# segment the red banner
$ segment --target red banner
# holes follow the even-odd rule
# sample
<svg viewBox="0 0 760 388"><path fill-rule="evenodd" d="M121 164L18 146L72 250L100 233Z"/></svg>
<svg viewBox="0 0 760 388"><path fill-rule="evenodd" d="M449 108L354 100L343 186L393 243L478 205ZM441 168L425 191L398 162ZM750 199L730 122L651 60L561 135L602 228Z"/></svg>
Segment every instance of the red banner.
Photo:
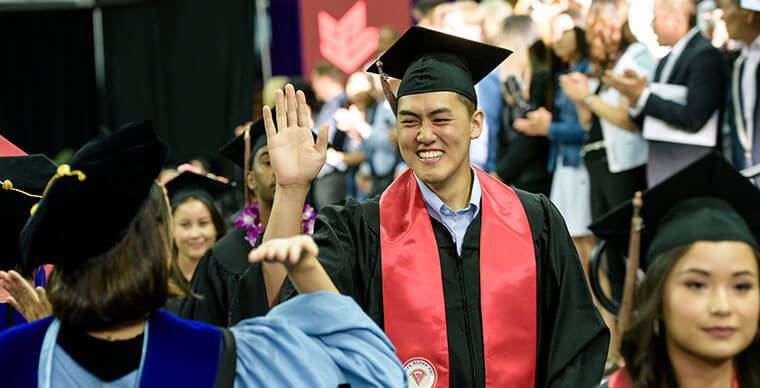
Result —
<svg viewBox="0 0 760 388"><path fill-rule="evenodd" d="M411 25L410 0L332 0L328 1L300 0L300 18L303 74L308 78L315 64L323 60L329 61L348 74L360 69L369 61L375 58L378 45L379 29L386 27L393 29L400 35Z"/></svg>

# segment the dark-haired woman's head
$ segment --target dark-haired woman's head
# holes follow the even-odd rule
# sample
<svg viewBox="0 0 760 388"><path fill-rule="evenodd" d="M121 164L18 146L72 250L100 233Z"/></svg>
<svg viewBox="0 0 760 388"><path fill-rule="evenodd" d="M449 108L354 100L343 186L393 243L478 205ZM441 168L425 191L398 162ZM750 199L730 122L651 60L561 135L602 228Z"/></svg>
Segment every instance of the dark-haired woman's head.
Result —
<svg viewBox="0 0 760 388"><path fill-rule="evenodd" d="M104 253L92 257L77 266L58 266L53 270L48 287L53 313L64 324L86 331L95 331L111 328L145 318L149 312L165 305L168 296L169 252L166 239L157 222L161 215L156 206L144 206L133 223L128 228L125 237Z"/></svg>
<svg viewBox="0 0 760 388"><path fill-rule="evenodd" d="M650 264L637 296L636 317L624 336L621 349L629 375L635 388L662 387L678 387L673 365L686 360L693 363L707 365L733 364L741 387L758 386L760 382L760 373L756 372L758 321L760 314L760 290L758 280L758 253L747 243L735 241L699 241L691 244L670 249L659 255Z"/></svg>

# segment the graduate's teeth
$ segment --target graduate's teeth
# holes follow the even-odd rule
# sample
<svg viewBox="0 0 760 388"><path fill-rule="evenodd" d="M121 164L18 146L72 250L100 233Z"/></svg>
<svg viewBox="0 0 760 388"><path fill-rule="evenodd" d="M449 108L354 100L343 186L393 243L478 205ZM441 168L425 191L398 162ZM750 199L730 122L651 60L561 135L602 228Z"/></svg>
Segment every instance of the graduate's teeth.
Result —
<svg viewBox="0 0 760 388"><path fill-rule="evenodd" d="M422 152L418 152L418 156L424 159L431 158L435 158L440 156L444 153L441 151L424 151Z"/></svg>

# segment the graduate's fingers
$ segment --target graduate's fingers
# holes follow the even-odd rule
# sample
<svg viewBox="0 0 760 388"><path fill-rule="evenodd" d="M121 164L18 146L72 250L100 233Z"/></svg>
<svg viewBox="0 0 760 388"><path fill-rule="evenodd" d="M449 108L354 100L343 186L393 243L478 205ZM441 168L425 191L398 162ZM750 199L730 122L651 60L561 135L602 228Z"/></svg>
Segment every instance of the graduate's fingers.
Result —
<svg viewBox="0 0 760 388"><path fill-rule="evenodd" d="M308 107L305 96L304 92L299 89L296 93L297 108L298 122L298 126L302 128L309 128L309 116Z"/></svg>
<svg viewBox="0 0 760 388"><path fill-rule="evenodd" d="M248 261L252 263L256 263L261 261L263 258L263 251L261 247L257 247L257 248L250 251L248 255Z"/></svg>
<svg viewBox="0 0 760 388"><path fill-rule="evenodd" d="M276 123L277 127L280 131L287 127L287 123L286 106L285 99L283 91L278 89L279 90L275 90L275 101L276 119Z"/></svg>
<svg viewBox="0 0 760 388"><path fill-rule="evenodd" d="M298 113L297 109L298 107L295 90L292 84L288 83L285 88L286 98L286 109L288 126L294 126L298 125Z"/></svg>
<svg viewBox="0 0 760 388"><path fill-rule="evenodd" d="M263 106L263 116L265 132L267 139L267 144L271 144L272 140L276 134L276 131L274 119L272 116L271 108L268 106Z"/></svg>
<svg viewBox="0 0 760 388"><path fill-rule="evenodd" d="M291 244L288 251L288 262L292 264L296 264L299 261L303 251L303 248L301 244Z"/></svg>
<svg viewBox="0 0 760 388"><path fill-rule="evenodd" d="M34 312L30 312L30 317L27 318L27 320L36 320L52 315L52 307L49 302L47 298L45 289L41 287L36 287L35 291L37 295L38 302L35 306Z"/></svg>
<svg viewBox="0 0 760 388"><path fill-rule="evenodd" d="M48 304L50 303L47 296L46 291L46 289L38 286L34 289L37 294L39 301L44 304Z"/></svg>
<svg viewBox="0 0 760 388"><path fill-rule="evenodd" d="M318 257L319 250L317 245L313 238L309 236L304 236L304 240L303 251L315 257L315 258Z"/></svg>
<svg viewBox="0 0 760 388"><path fill-rule="evenodd" d="M15 309L23 316L24 316L24 312L23 308L16 300L13 296L10 296L6 299L6 303L10 305Z"/></svg>
<svg viewBox="0 0 760 388"><path fill-rule="evenodd" d="M283 263L287 262L288 258L288 254L289 248L291 244L288 243L288 240L284 240L279 242L276 247L275 255L274 256L277 260L278 261Z"/></svg>
<svg viewBox="0 0 760 388"><path fill-rule="evenodd" d="M325 154L328 146L328 140L329 124L323 124L318 131L318 135L316 144L317 150L320 154Z"/></svg>

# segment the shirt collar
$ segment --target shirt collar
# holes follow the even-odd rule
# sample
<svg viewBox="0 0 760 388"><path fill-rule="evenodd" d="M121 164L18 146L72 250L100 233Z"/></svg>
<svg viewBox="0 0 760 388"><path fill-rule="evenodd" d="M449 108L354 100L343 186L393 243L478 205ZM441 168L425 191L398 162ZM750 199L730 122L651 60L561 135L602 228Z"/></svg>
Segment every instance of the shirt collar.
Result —
<svg viewBox="0 0 760 388"><path fill-rule="evenodd" d="M701 31L698 27L693 27L690 31L675 44L672 49L670 53L676 53L679 57L680 54L688 43L695 35Z"/></svg>
<svg viewBox="0 0 760 388"><path fill-rule="evenodd" d="M413 175L422 193L423 199L430 214L437 220L442 221L442 210L446 209L453 210L443 203L441 199L424 183L413 173ZM476 212L479 208L481 199L481 189L477 174L471 167L471 171L473 179L468 209L474 209Z"/></svg>
<svg viewBox="0 0 760 388"><path fill-rule="evenodd" d="M754 41L748 46L743 47L742 50L742 54L743 56L747 56L750 54L757 56L760 52L760 35L758 35Z"/></svg>

